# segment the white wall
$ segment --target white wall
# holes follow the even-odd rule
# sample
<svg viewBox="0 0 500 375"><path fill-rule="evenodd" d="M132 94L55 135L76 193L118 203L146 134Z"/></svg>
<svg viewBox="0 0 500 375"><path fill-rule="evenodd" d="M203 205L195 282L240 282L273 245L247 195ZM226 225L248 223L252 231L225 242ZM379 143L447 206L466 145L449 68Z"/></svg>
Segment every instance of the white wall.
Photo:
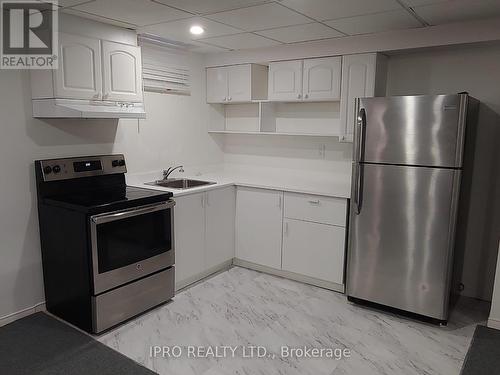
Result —
<svg viewBox="0 0 500 375"><path fill-rule="evenodd" d="M495 328L500 330L500 242L499 244L497 262L495 283L494 288L491 309L488 324L489 327Z"/></svg>
<svg viewBox="0 0 500 375"><path fill-rule="evenodd" d="M224 147L225 157L225 163L241 169L248 168L267 168L295 170L299 174L316 173L340 174L349 179L351 171L352 149L352 143L339 143L336 137L308 137L265 135L225 135Z"/></svg>
<svg viewBox="0 0 500 375"><path fill-rule="evenodd" d="M205 114L208 107L205 103L204 73L201 58L186 54L185 61L190 65L193 78L192 96L182 96L145 93L145 103L148 115L147 120L36 120L31 117L31 98L29 76L28 72L0 70L0 159L1 163L0 198L0 317L19 311L44 301L33 164L34 159L113 153L124 153L128 162L129 171L135 172L161 169L181 161L189 165L223 163L222 147L206 132Z"/></svg>
<svg viewBox="0 0 500 375"><path fill-rule="evenodd" d="M491 300L499 236L500 220L500 153L500 45L496 43L471 46L453 47L393 55L389 57L387 95L396 95L455 93L466 91L481 101L479 117L480 124L476 142L476 152L472 188L472 197L468 214L469 224L466 232L459 232L457 248L459 250L455 285L461 281L465 286L464 295L487 300Z"/></svg>

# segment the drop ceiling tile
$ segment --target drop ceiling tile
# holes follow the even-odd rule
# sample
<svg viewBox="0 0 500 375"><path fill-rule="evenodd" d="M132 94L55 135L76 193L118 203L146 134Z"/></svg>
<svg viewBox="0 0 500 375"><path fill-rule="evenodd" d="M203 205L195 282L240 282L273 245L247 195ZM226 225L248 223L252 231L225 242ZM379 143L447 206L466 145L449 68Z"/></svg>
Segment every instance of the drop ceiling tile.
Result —
<svg viewBox="0 0 500 375"><path fill-rule="evenodd" d="M366 14L388 11L393 10L400 9L403 7L395 0L282 0L281 4L296 10L304 14L317 20L328 20Z"/></svg>
<svg viewBox="0 0 500 375"><path fill-rule="evenodd" d="M414 11L425 20L429 23L435 25L447 23L479 19L491 18L500 16L500 1L496 0L456 0L448 2L414 7Z"/></svg>
<svg viewBox="0 0 500 375"><path fill-rule="evenodd" d="M401 1L410 7L412 7L426 5L439 3L453 1L451 0L403 0Z"/></svg>
<svg viewBox="0 0 500 375"><path fill-rule="evenodd" d="M249 33L243 33L241 34L231 35L212 38L203 39L202 41L213 45L234 50L255 48L273 46L278 45L281 43L260 36Z"/></svg>
<svg viewBox="0 0 500 375"><path fill-rule="evenodd" d="M309 24L299 25L280 28L256 32L258 34L285 43L301 42L322 39L340 37L344 35L329 27L318 23L311 23Z"/></svg>
<svg viewBox="0 0 500 375"><path fill-rule="evenodd" d="M243 29L247 31L253 31L281 27L307 23L311 23L311 19L280 5L275 3L267 4L243 8L235 10L207 15L207 18L222 22L229 25Z"/></svg>
<svg viewBox="0 0 500 375"><path fill-rule="evenodd" d="M103 17L99 16L89 13L80 11L73 8L63 8L62 12L64 13L73 15L85 18L112 25L126 28L130 28L132 29L136 27L135 25L108 18Z"/></svg>
<svg viewBox="0 0 500 375"><path fill-rule="evenodd" d="M410 15L405 9L394 11L351 17L328 21L323 21L328 25L340 31L350 35L374 33L392 30L421 27L421 23L414 17Z"/></svg>
<svg viewBox="0 0 500 375"><path fill-rule="evenodd" d="M149 0L97 0L92 2L79 5L73 8L85 12L139 26L141 26L190 17L193 15Z"/></svg>
<svg viewBox="0 0 500 375"><path fill-rule="evenodd" d="M58 2L58 6L62 8L70 7L89 2L93 1L95 0L59 0ZM51 2L49 1L39 0L37 1L44 2Z"/></svg>
<svg viewBox="0 0 500 375"><path fill-rule="evenodd" d="M190 51L197 53L201 53L203 54L207 53L222 52L229 51L229 49L206 44L205 44L201 42L193 41L189 43L194 47L190 48Z"/></svg>
<svg viewBox="0 0 500 375"><path fill-rule="evenodd" d="M265 0L154 0L154 1L178 8L179 9L198 14L206 14L230 10L253 5L270 2Z"/></svg>
<svg viewBox="0 0 500 375"><path fill-rule="evenodd" d="M93 1L95 0L59 0L58 3L59 7L64 7L62 8L71 7L85 3L88 3Z"/></svg>
<svg viewBox="0 0 500 375"><path fill-rule="evenodd" d="M241 30L207 19L200 17L194 17L186 19L180 20L157 24L143 27L138 30L142 33L150 33L170 40L174 40L184 42L188 42L194 39L207 38L231 34L241 33ZM204 28L205 32L200 35L192 35L189 31L190 27L194 25L198 25Z"/></svg>

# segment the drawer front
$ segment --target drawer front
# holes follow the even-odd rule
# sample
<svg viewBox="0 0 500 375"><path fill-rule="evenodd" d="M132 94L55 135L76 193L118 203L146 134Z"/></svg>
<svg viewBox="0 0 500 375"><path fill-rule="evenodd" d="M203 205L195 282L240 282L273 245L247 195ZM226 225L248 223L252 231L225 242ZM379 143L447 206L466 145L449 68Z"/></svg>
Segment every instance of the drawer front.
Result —
<svg viewBox="0 0 500 375"><path fill-rule="evenodd" d="M347 200L342 198L337 198L313 195L300 194L296 193L285 193L284 216L287 218L314 222L345 227L346 227L346 218Z"/></svg>
<svg viewBox="0 0 500 375"><path fill-rule="evenodd" d="M174 266L170 268L134 282L92 298L93 314L93 333L99 333L149 309L169 300L174 296Z"/></svg>

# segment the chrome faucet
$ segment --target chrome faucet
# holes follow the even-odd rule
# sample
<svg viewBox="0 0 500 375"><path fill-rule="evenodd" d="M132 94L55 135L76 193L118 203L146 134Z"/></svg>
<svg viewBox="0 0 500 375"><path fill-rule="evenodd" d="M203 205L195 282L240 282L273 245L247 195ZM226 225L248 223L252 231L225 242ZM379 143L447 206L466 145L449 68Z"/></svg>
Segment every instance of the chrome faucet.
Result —
<svg viewBox="0 0 500 375"><path fill-rule="evenodd" d="M167 180L171 173L178 169L179 169L179 172L183 173L184 171L183 167L184 166L180 165L175 167L170 167L166 170L163 171L163 179L166 180Z"/></svg>

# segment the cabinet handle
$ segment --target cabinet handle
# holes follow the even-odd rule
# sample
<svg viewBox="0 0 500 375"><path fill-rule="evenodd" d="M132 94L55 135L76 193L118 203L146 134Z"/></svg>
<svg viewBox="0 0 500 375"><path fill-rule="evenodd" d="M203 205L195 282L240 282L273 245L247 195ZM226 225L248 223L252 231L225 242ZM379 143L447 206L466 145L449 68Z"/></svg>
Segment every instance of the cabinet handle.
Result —
<svg viewBox="0 0 500 375"><path fill-rule="evenodd" d="M285 222L284 227L284 233L287 237L288 233L288 222Z"/></svg>
<svg viewBox="0 0 500 375"><path fill-rule="evenodd" d="M303 96L300 94L298 94L297 97L299 99Z"/></svg>
<svg viewBox="0 0 500 375"><path fill-rule="evenodd" d="M202 194L201 197L201 204L202 208L205 208L205 194Z"/></svg>
<svg viewBox="0 0 500 375"><path fill-rule="evenodd" d="M223 101L227 101L227 97L224 97Z"/></svg>
<svg viewBox="0 0 500 375"><path fill-rule="evenodd" d="M209 195L209 193L205 193L205 202L206 206L210 206Z"/></svg>
<svg viewBox="0 0 500 375"><path fill-rule="evenodd" d="M282 198L281 194L278 198L278 207L281 211L282 205Z"/></svg>
<svg viewBox="0 0 500 375"><path fill-rule="evenodd" d="M228 101L231 101L233 99L230 97L228 97Z"/></svg>
<svg viewBox="0 0 500 375"><path fill-rule="evenodd" d="M306 100L309 96L308 94L305 94L305 95Z"/></svg>
<svg viewBox="0 0 500 375"><path fill-rule="evenodd" d="M313 205L318 205L320 204L320 200L319 199L317 200L309 200L308 202Z"/></svg>

